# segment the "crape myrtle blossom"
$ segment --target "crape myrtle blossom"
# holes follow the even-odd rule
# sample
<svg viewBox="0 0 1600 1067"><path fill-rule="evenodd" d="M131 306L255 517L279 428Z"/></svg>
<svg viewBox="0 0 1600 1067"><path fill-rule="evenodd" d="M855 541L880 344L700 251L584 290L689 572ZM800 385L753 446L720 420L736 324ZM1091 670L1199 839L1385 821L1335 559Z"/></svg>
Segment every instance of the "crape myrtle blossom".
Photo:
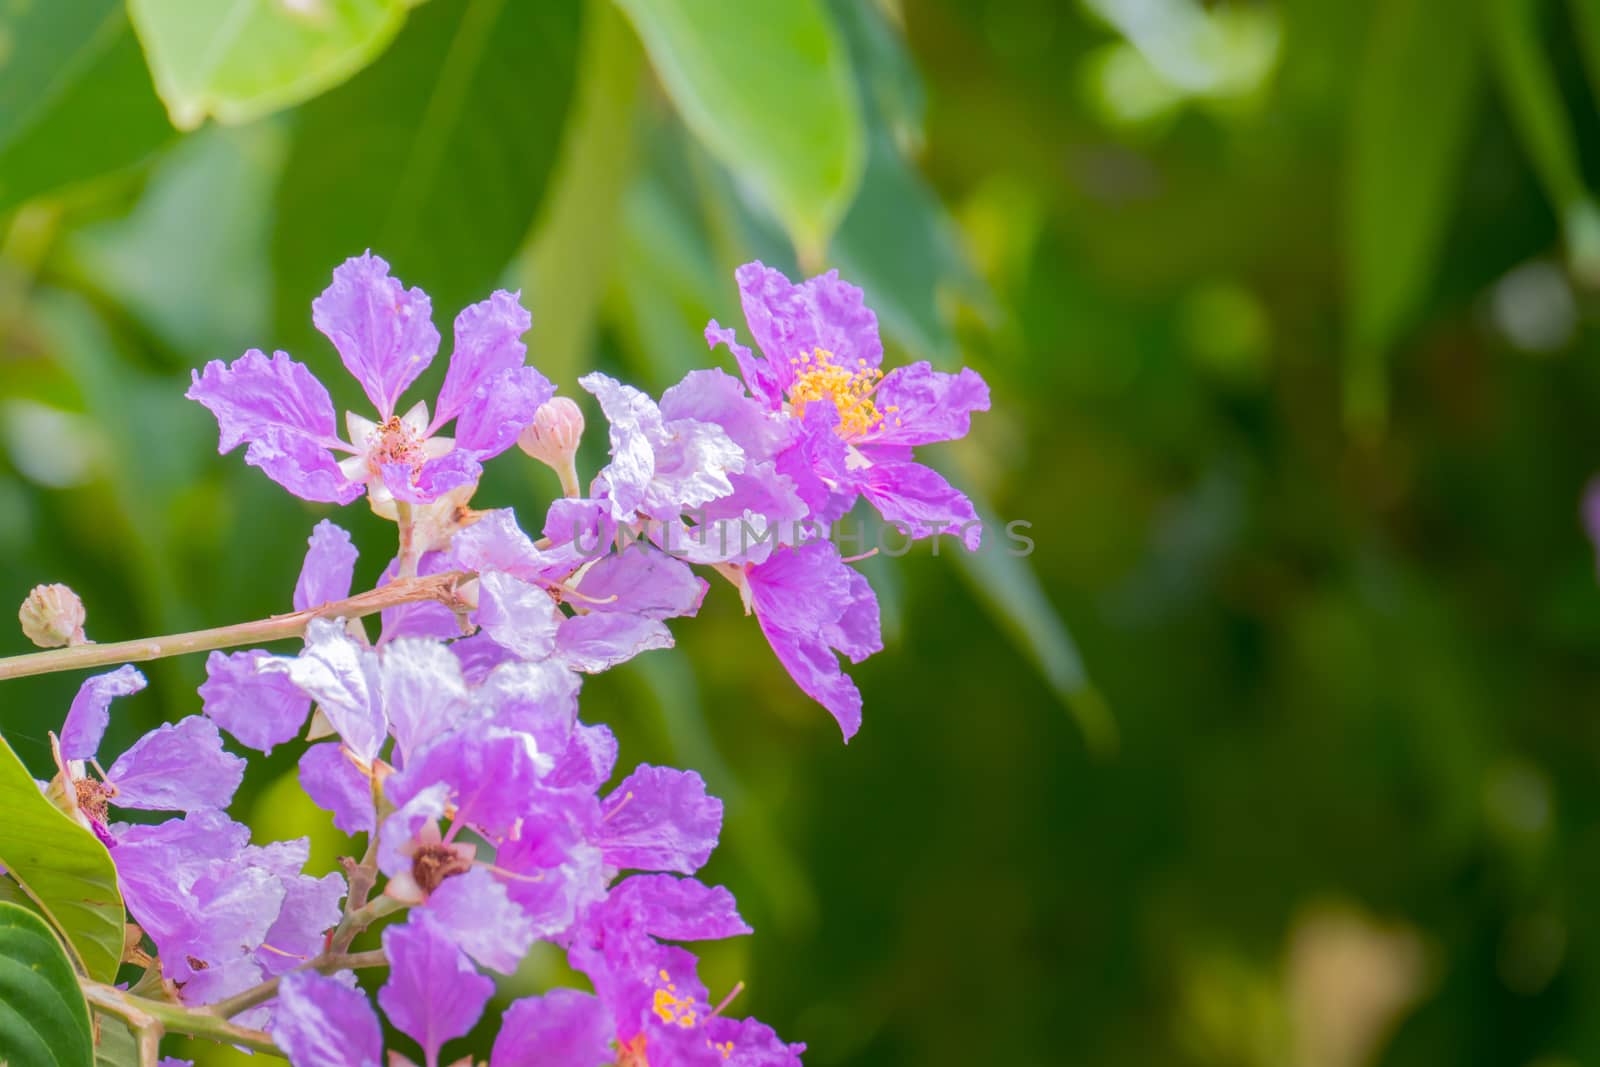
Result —
<svg viewBox="0 0 1600 1067"><path fill-rule="evenodd" d="M455 343L448 370L431 416L425 401L400 412L399 397L431 363L440 343L428 295L389 276L388 263L368 253L338 266L329 287L313 303L313 323L330 340L376 410L377 419L346 413L346 438L340 438L330 393L307 367L280 351L269 357L254 348L229 365L214 360L194 376L188 396L207 407L219 421L221 453L248 442L246 461L302 499L346 504L367 491L374 510L393 519L397 502L427 504L454 491L477 484L482 462L508 449L555 390L537 370L524 364L526 348L520 339L532 323L517 294L500 291L460 312L455 321ZM454 419L455 437L438 432Z"/></svg>

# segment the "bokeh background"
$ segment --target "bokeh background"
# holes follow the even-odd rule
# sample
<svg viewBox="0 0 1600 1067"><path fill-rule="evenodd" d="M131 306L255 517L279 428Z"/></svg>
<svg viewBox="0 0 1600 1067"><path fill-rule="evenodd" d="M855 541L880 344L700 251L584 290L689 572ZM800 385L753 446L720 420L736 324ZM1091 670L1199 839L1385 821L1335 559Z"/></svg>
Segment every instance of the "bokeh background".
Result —
<svg viewBox="0 0 1600 1067"><path fill-rule="evenodd" d="M854 672L866 695L866 726L846 749L826 714L795 691L726 586L677 629L680 644L587 684L583 715L616 727L626 766L644 759L698 768L729 805L724 843L705 875L734 889L758 935L706 951L712 989L748 982L737 1007L810 1044L812 1065L1560 1065L1600 1063L1600 781L1600 593L1579 502L1600 457L1600 214L1588 190L1599 163L1600 3L1527 0L793 0L789 3L431 0L407 12L389 0L132 0L135 29L118 0L0 0L0 600L13 605L38 581L67 581L88 602L90 635L105 641L219 624L285 610L310 526L322 515L216 448L213 420L182 397L190 368L255 347L286 349L324 374L342 408L359 399L308 314L335 263L370 246L432 295L439 324L498 285L521 287L535 317L529 356L565 391L595 366L657 391L709 357L699 337L707 318L739 321L732 268L753 257L789 269L836 267L867 290L893 354L983 372L995 396L969 441L927 453L994 516L1031 522L1032 556L919 549L865 564L884 604L887 650ZM312 834L323 867L345 843L296 790L288 749L253 764L235 811L264 839ZM79 678L60 674L4 685L0 729L38 773ZM118 705L110 747L197 708L201 657L150 664L151 690ZM491 465L475 503L537 514L557 488L551 474L515 452ZM355 533L369 584L393 550L392 528L356 505L331 516ZM502 989L508 999L560 976L551 954ZM295 34L343 34L333 60ZM0 626L0 654L26 650L20 632ZM223 1050L193 1046L202 1064L234 1063Z"/></svg>

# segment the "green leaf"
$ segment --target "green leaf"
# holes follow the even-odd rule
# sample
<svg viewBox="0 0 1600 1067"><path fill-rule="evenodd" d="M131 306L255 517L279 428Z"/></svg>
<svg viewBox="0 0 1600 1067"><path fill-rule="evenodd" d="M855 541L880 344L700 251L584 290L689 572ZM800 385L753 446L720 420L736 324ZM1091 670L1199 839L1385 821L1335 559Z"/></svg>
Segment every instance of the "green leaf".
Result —
<svg viewBox="0 0 1600 1067"><path fill-rule="evenodd" d="M198 127L208 115L229 123L244 122L303 101L336 86L371 62L390 42L406 18L408 0L129 0L128 7L160 93L175 125L184 130Z"/></svg>
<svg viewBox="0 0 1600 1067"><path fill-rule="evenodd" d="M92 1067L94 1059L89 1013L72 965L56 937L42 919L26 909L13 904L0 902L0 1062L15 1067Z"/></svg>
<svg viewBox="0 0 1600 1067"><path fill-rule="evenodd" d="M666 89L689 128L704 142L713 156L756 191L786 227L803 262L817 263L825 252L833 230L854 197L864 165L864 133L847 54L819 0L617 0L636 27Z"/></svg>
<svg viewBox="0 0 1600 1067"><path fill-rule="evenodd" d="M30 48L13 50L10 60L0 60L0 210L65 185L115 171L146 159L175 135L151 84L140 50L121 4L100 5L76 1L9 6L23 15L0 15L0 40L29 40ZM47 79L34 71L40 53L57 57ZM64 28L73 30L71 53L63 54L58 36Z"/></svg>
<svg viewBox="0 0 1600 1067"><path fill-rule="evenodd" d="M429 292L443 322L465 305L485 298L500 280L533 222L556 154L573 82L579 18L577 0L531 3L507 0L438 0L418 9L390 52L349 84L304 108L280 192L273 255L280 338L304 339L311 300L343 259L369 248L389 261L398 277Z"/></svg>
<svg viewBox="0 0 1600 1067"><path fill-rule="evenodd" d="M1387 405L1384 357L1424 298L1452 211L1459 163L1467 142L1481 78L1478 26L1453 0L1394 0L1375 6L1363 71L1351 79L1355 94L1349 125L1345 181L1346 273L1348 315L1347 413L1355 424L1370 427L1381 422Z"/></svg>
<svg viewBox="0 0 1600 1067"><path fill-rule="evenodd" d="M108 1014L96 1012L93 1016L93 1023L95 1040L94 1055L95 1067L140 1067L137 1039L133 1032L122 1019Z"/></svg>
<svg viewBox="0 0 1600 1067"><path fill-rule="evenodd" d="M86 974L96 980L109 982L115 978L123 947L125 915L110 854L93 834L50 804L8 743L0 737L0 812L0 863L62 935Z"/></svg>

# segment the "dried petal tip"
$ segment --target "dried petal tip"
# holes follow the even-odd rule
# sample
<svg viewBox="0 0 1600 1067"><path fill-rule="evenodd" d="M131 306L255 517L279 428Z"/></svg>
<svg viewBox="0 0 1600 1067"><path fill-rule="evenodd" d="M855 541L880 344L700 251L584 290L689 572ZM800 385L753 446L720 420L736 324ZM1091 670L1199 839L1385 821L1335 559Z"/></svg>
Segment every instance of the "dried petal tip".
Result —
<svg viewBox="0 0 1600 1067"><path fill-rule="evenodd" d="M36 586L22 603L18 613L23 633L39 647L49 648L87 643L83 627L87 614L80 599L67 585L57 584Z"/></svg>
<svg viewBox="0 0 1600 1067"><path fill-rule="evenodd" d="M572 399L557 396L539 406L534 421L523 429L517 440L518 446L527 454L551 467L560 477L568 497L582 495L577 482L574 463L585 425L581 410Z"/></svg>

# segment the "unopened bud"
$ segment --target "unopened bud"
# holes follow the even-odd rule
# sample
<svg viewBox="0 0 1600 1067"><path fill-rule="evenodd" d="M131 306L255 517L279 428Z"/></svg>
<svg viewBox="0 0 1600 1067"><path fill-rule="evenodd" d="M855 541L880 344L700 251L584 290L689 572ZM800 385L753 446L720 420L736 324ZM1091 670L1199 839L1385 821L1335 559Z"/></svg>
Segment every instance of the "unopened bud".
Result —
<svg viewBox="0 0 1600 1067"><path fill-rule="evenodd" d="M36 645L47 648L86 643L84 628L86 613L80 598L67 585L57 584L36 586L23 602L18 612L23 632Z"/></svg>
<svg viewBox="0 0 1600 1067"><path fill-rule="evenodd" d="M575 468L575 457L584 429L584 418L578 405L568 397L554 397L539 408L532 423L524 428L518 439L518 446L527 454L551 467L561 478L564 490L570 496L580 495Z"/></svg>

